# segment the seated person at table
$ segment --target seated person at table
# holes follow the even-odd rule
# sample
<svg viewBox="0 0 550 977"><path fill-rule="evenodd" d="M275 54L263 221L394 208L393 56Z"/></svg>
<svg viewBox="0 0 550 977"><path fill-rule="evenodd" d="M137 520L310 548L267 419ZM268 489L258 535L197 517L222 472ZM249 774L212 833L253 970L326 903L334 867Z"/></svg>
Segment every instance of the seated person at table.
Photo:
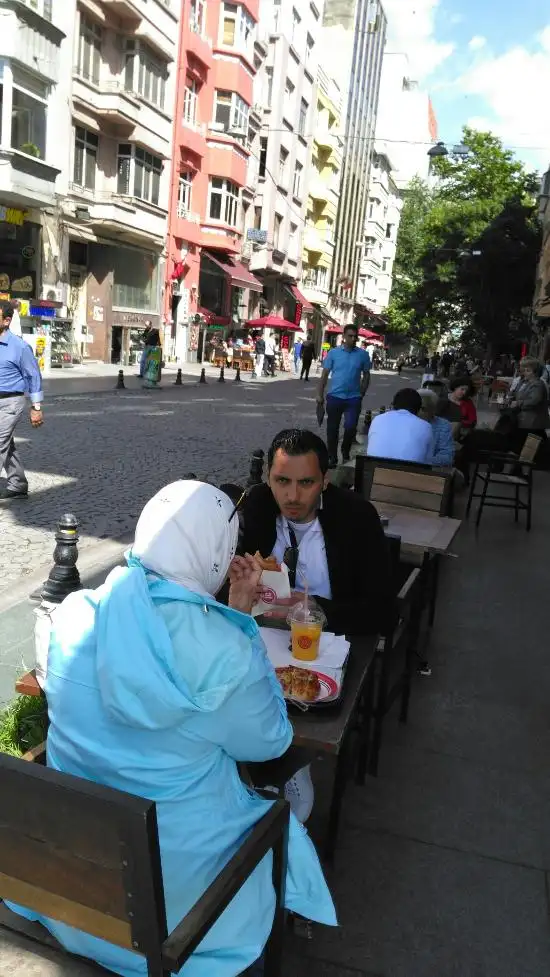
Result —
<svg viewBox="0 0 550 977"><path fill-rule="evenodd" d="M393 410L377 415L373 420L369 429L366 455L371 456L432 465L432 429L430 424L418 416L422 406L422 400L418 391L411 388L405 388L397 392L393 401Z"/></svg>
<svg viewBox="0 0 550 977"><path fill-rule="evenodd" d="M46 752L49 767L155 801L169 931L184 917L270 806L241 781L236 763L277 758L290 746L293 734L282 693L250 610L257 597L260 569L252 558L235 558L238 524L230 499L213 486L196 481L178 481L162 489L143 509L125 568L116 568L100 588L71 594L57 610L50 645L46 689L50 722ZM183 967L184 977L235 977L260 958L271 928L275 903L270 859L263 860ZM335 925L334 908L314 849L304 828L291 816L285 905L296 912L329 925ZM69 951L91 959L125 977L145 977L148 969L144 958L61 923L18 908L27 918L38 919ZM214 597L230 572L229 606L220 605Z"/></svg>
<svg viewBox="0 0 550 977"><path fill-rule="evenodd" d="M452 467L454 462L455 447L452 424L444 418L437 416L438 396L432 389L421 389L419 393L422 400L422 405L419 416L430 424L432 429L432 464L447 467Z"/></svg>
<svg viewBox="0 0 550 977"><path fill-rule="evenodd" d="M259 553L265 557L274 554L278 562L296 563L295 579L290 581L297 600L306 580L311 593L322 607L327 617L327 630L341 634L374 634L383 629L390 618L393 606L388 551L382 527L376 509L360 495L329 484L327 474L329 462L327 447L320 437L307 430L292 429L282 431L276 436L268 452L268 483L255 486L247 496L243 509L243 552Z"/></svg>

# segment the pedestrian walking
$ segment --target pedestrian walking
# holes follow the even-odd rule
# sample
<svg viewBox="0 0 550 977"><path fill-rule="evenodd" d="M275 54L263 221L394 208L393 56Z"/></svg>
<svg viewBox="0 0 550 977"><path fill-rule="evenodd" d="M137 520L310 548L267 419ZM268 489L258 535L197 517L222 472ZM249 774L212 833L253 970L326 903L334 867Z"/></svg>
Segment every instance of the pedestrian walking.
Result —
<svg viewBox="0 0 550 977"><path fill-rule="evenodd" d="M270 333L265 341L265 372L267 376L275 377L275 342L273 333Z"/></svg>
<svg viewBox="0 0 550 977"><path fill-rule="evenodd" d="M263 372L264 360L266 348L265 340L260 335L255 344L255 364L253 373L253 377L261 377Z"/></svg>
<svg viewBox="0 0 550 977"><path fill-rule="evenodd" d="M302 346L301 356L302 362L302 366L300 379L304 379L305 381L309 381L309 374L315 354L315 346L311 334L309 334Z"/></svg>
<svg viewBox="0 0 550 977"><path fill-rule="evenodd" d="M303 342L303 338L301 336L296 338L293 347L294 365L295 373L298 374L300 366L301 354Z"/></svg>
<svg viewBox="0 0 550 977"><path fill-rule="evenodd" d="M7 480L5 488L0 490L0 498L6 500L26 496L28 492L28 483L22 463L14 442L14 431L23 414L25 406L25 395L29 396L31 402L30 419L33 427L40 427L43 423L41 404L43 399L41 373L31 347L21 338L11 333L10 329L13 313L13 304L7 301L0 301L0 468L5 470Z"/></svg>
<svg viewBox="0 0 550 977"><path fill-rule="evenodd" d="M323 363L323 370L317 400L318 404L325 404L325 391L330 378L329 390L326 399L327 421L327 438L329 453L329 466L333 468L338 465L338 442L341 419L344 415L344 433L342 447L342 454L344 462L349 460L351 446L355 438L363 398L369 386L371 361L367 351L357 348L358 331L355 325L351 324L345 327L342 346L331 349Z"/></svg>

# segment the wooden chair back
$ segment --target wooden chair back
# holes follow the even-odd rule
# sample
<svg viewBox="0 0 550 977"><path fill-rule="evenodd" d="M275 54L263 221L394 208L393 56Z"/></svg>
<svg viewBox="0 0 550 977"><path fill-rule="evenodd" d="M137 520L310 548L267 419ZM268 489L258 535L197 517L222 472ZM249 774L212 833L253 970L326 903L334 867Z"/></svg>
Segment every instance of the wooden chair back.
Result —
<svg viewBox="0 0 550 977"><path fill-rule="evenodd" d="M526 437L522 450L519 455L519 462L526 462L530 463L534 462L537 453L543 440L541 436L530 434Z"/></svg>
<svg viewBox="0 0 550 977"><path fill-rule="evenodd" d="M144 955L148 961L159 960L162 943L168 937L155 805L149 801L0 753L0 899L9 900L114 944Z"/></svg>
<svg viewBox="0 0 550 977"><path fill-rule="evenodd" d="M370 501L417 509L439 516L448 514L451 495L452 472L449 470L366 456L358 456L356 460L356 470L355 491L361 491Z"/></svg>

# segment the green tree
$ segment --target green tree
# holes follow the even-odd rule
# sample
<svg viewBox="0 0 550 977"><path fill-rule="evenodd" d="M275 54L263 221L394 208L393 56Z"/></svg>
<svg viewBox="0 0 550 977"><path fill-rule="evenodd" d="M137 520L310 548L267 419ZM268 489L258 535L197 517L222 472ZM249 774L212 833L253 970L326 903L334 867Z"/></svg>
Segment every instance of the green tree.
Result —
<svg viewBox="0 0 550 977"><path fill-rule="evenodd" d="M456 329L486 345L505 341L510 323L520 323L524 306L529 305L534 285L538 247L538 232L535 207L538 178L523 167L494 135L464 128L462 141L469 151L467 158L436 157L432 168L439 181L431 188L414 180L405 199L396 254L394 288L388 314L392 329L435 343L446 332Z"/></svg>

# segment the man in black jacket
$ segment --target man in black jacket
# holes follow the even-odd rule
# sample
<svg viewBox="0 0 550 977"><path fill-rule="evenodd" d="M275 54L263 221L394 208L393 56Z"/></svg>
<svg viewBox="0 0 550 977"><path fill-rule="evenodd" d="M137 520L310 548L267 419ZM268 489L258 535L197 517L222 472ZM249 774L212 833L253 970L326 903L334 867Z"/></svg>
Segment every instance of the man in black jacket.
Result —
<svg viewBox="0 0 550 977"><path fill-rule="evenodd" d="M391 620L393 603L388 547L378 515L372 504L357 494L328 484L328 452L325 444L318 436L307 430L291 429L280 432L275 438L268 452L268 483L254 487L247 496L242 512L243 531L240 546L241 551L266 557L273 553L278 560L287 564L293 593L292 601L300 599L307 578L310 593L322 607L327 617L327 629L340 634L373 634L384 630Z"/></svg>

